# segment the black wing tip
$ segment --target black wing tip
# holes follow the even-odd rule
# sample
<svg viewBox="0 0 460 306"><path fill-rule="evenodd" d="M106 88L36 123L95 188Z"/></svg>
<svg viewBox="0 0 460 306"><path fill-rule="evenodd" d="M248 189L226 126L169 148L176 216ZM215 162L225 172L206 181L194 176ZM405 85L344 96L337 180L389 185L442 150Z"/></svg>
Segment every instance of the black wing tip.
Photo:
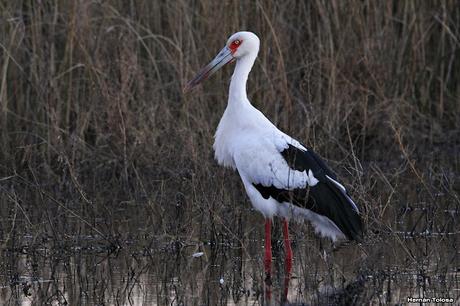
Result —
<svg viewBox="0 0 460 306"><path fill-rule="evenodd" d="M360 215L357 215L358 220L354 220L353 225L353 229L349 231L349 235L346 235L348 240L353 241L355 241L359 243L363 242L365 237L365 230L364 226L363 221Z"/></svg>
<svg viewBox="0 0 460 306"><path fill-rule="evenodd" d="M359 212L355 210L353 206L348 202L347 195L343 194L335 185L321 183L310 189L312 199L305 201L307 194L305 190L296 189L290 190L279 189L273 186L265 186L261 184L257 184L253 183L253 185L258 191L264 199L272 198L280 202L290 202L300 208L307 209L319 215L326 217L333 222L346 238L351 241L363 242L364 238L364 227L362 218Z"/></svg>
<svg viewBox="0 0 460 306"><path fill-rule="evenodd" d="M362 242L364 238L364 227L363 220L360 213L356 210L354 205L350 203L351 199L350 197L332 182L326 181L326 183L320 183L311 189L312 192L312 196L321 208L320 214L327 217L332 221L348 240Z"/></svg>
<svg viewBox="0 0 460 306"><path fill-rule="evenodd" d="M365 230L362 217L357 211L352 208L347 207L343 209L349 211L344 213L344 218L346 218L343 223L342 227L346 231L346 235L349 240L354 241L361 242L364 240ZM348 201L347 203L339 203L345 206L345 204L349 205Z"/></svg>

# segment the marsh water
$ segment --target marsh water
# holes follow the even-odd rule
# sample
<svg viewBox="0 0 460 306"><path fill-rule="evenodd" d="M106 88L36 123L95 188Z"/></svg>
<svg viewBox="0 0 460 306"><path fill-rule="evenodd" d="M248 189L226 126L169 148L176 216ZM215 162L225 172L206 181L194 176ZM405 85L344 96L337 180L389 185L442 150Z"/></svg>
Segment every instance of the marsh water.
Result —
<svg viewBox="0 0 460 306"><path fill-rule="evenodd" d="M0 304L5 305L247 305L261 305L268 304L264 298L263 251L263 219L248 207L245 212L239 231L224 231L210 235L211 239L194 239L164 235L151 236L146 233L141 236L128 234L115 237L102 237L98 235L66 235L54 237L30 232L20 235L9 232L9 248L3 249L1 255L0 278ZM406 304L408 297L452 298L455 303L459 302L460 276L458 258L458 242L459 232L431 233L402 232L394 234L379 233L370 243L351 243L333 244L327 240L316 238L308 224L291 224L294 256L293 274L290 282L288 302L299 305ZM273 233L274 275L272 304L279 305L282 294L284 256L279 223L275 221L275 229ZM445 212L447 218L458 218L458 211ZM15 226L20 228L20 219Z"/></svg>

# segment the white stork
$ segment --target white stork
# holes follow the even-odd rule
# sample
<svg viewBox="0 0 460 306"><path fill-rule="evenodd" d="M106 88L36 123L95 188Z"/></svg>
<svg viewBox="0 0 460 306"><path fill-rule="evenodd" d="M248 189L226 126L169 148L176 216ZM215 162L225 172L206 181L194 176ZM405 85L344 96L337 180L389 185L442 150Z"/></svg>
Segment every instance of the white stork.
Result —
<svg viewBox="0 0 460 306"><path fill-rule="evenodd" d="M236 66L230 83L228 104L218 126L213 147L216 159L220 165L237 170L243 182L246 191L254 208L261 212L265 218L265 257L264 262L267 288L271 285L271 221L274 216L283 217L283 230L286 259L285 298L287 295L287 288L292 266L292 253L288 231L288 219L305 219L311 222L317 233L333 240L344 238L351 240L359 240L363 232L363 225L358 208L336 176L326 165L317 154L296 140L282 132L251 104L247 97L246 88L247 79L258 53L260 42L258 37L253 33L244 31L233 34L228 40L225 46L211 62L203 68L187 85L184 90L188 91L207 78L228 63L236 61ZM266 290L270 299L270 289Z"/></svg>

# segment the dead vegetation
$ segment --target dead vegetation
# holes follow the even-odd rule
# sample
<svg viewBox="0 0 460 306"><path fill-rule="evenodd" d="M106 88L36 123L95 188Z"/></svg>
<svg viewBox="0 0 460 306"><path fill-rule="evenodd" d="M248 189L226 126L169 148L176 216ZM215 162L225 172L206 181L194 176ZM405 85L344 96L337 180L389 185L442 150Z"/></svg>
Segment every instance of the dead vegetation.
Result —
<svg viewBox="0 0 460 306"><path fill-rule="evenodd" d="M69 260L72 248L81 247L113 254L120 249L143 253L145 263L132 270L135 278L120 284L127 287L145 276L146 268L159 279L154 300L160 303L220 303L244 301L241 287L251 278L255 283L252 295L260 287L258 250L260 217L251 210L236 174L218 167L212 158L213 133L226 104L227 85L232 68L228 68L185 97L181 90L188 79L219 50L232 32L248 29L261 36L261 51L249 81L248 93L253 103L283 130L309 145L330 162L364 211L369 236L365 245L342 247L332 259L321 259L324 243L314 237L309 227L297 226L295 255L299 279L296 300L319 304L320 284L330 283L339 288L357 283L362 290L354 295L362 303L403 303L408 296L449 296L458 299L458 252L460 195L460 7L456 1L225 1L0 1L0 243L5 264L0 269L1 286L16 288L22 274L42 275L38 270L19 272L20 253L36 264L46 262L49 254ZM170 259L164 266L152 250L161 245L172 254L210 243L209 261L239 272L201 270L203 283L196 284L181 273L192 266ZM109 296L110 285L91 290L82 285L96 302L132 302L128 290ZM63 302L59 286L40 287L36 299ZM224 273L232 274L231 290L204 280ZM27 293L16 289L2 296L11 304ZM350 252L356 258L348 269L341 252ZM217 259L237 252L240 261ZM174 286L176 300L169 294ZM50 263L51 276L57 277Z"/></svg>

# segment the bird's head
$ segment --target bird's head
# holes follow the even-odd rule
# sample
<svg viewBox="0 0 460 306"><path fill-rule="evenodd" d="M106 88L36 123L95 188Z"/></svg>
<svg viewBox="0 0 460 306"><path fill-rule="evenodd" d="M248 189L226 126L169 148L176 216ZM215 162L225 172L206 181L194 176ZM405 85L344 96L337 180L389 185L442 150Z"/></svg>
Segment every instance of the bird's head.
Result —
<svg viewBox="0 0 460 306"><path fill-rule="evenodd" d="M225 46L209 64L202 68L194 78L188 82L184 90L186 93L213 74L226 64L238 60L247 56L251 56L255 57L259 51L260 41L256 34L245 31L241 31L230 36Z"/></svg>
<svg viewBox="0 0 460 306"><path fill-rule="evenodd" d="M226 47L230 49L234 58L238 59L248 54L252 54L257 55L258 51L259 51L260 41L257 35L251 32L243 31L234 34L227 40Z"/></svg>

